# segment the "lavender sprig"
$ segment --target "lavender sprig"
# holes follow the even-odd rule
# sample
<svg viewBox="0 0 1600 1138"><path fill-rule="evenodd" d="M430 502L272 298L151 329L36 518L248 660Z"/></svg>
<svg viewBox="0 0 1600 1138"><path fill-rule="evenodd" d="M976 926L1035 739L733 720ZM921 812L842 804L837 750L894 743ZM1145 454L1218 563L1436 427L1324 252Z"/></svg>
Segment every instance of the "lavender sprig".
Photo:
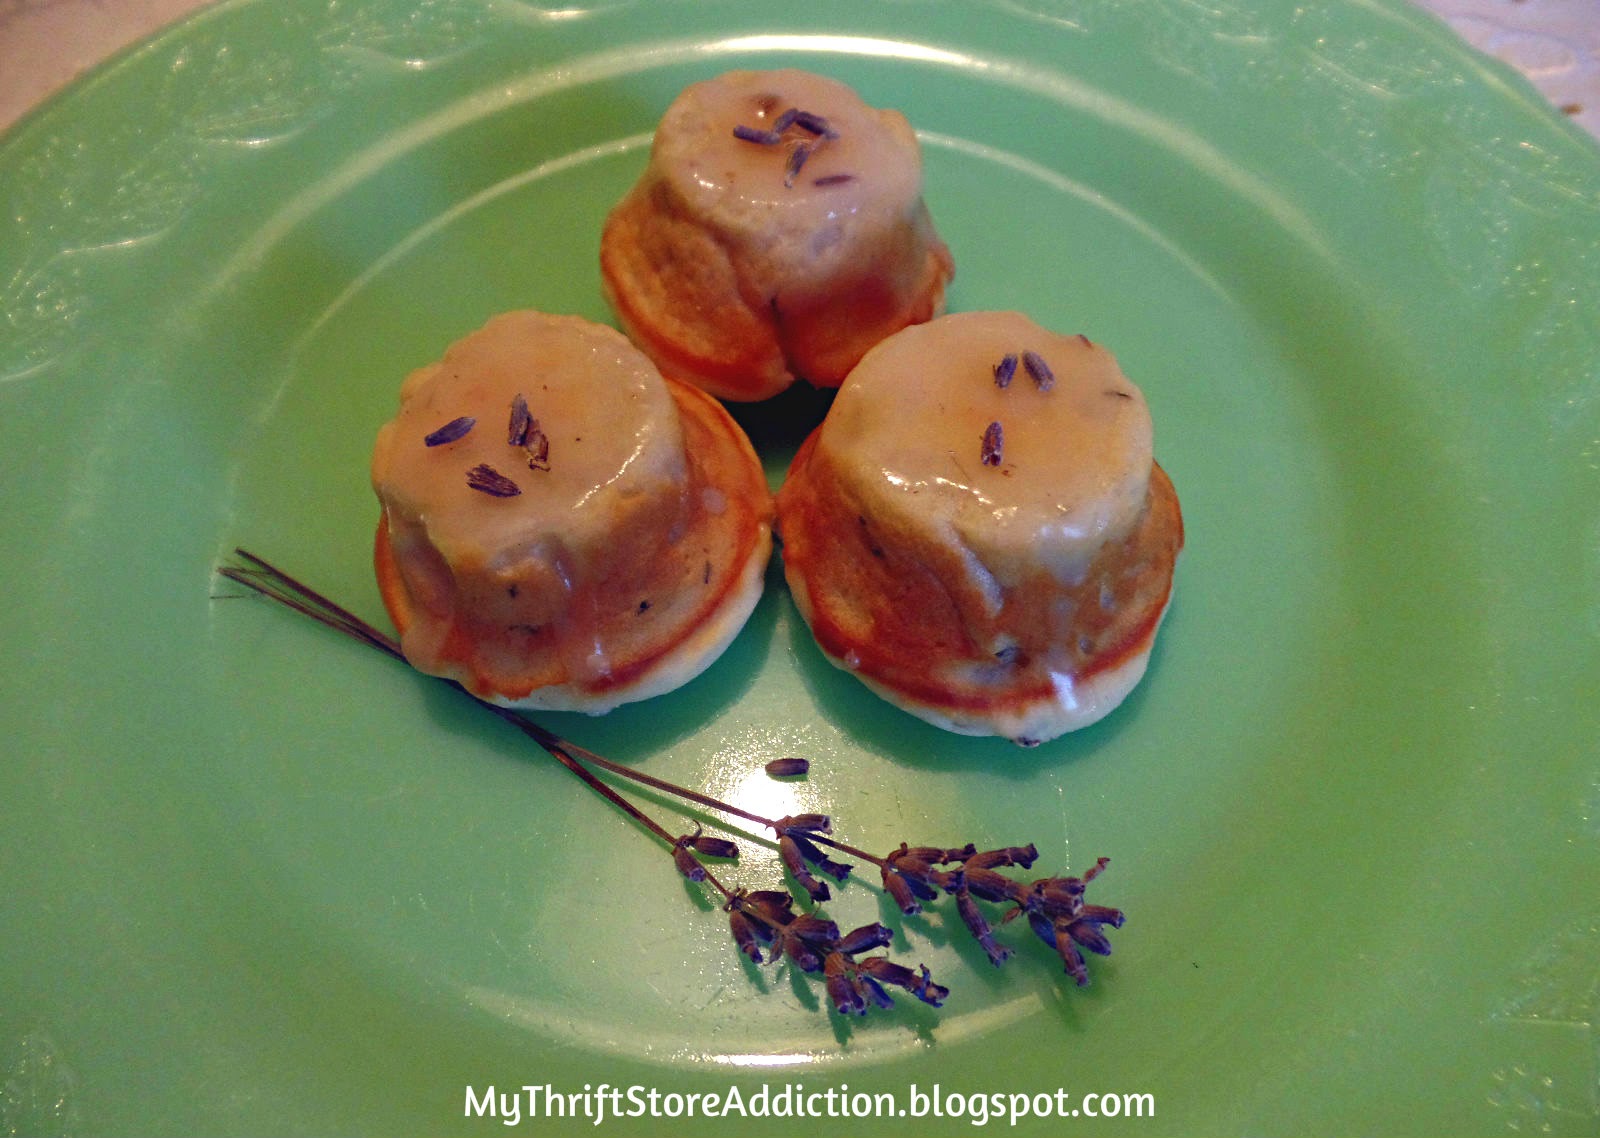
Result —
<svg viewBox="0 0 1600 1138"><path fill-rule="evenodd" d="M1013 954L999 942L977 902L1009 905L1000 924L1025 916L1033 932L1057 953L1067 973L1081 986L1090 980L1081 950L1104 956L1112 949L1103 929L1122 927L1122 911L1084 902L1087 885L1107 867L1104 857L1080 877L1055 876L1022 883L997 871L1006 867L1030 868L1039 855L1033 844L980 851L971 843L958 847L900 846L882 858L834 838L830 816L806 812L774 820L617 763L570 742L510 709L478 700L479 705L521 730L591 789L645 828L665 845L679 872L692 882L709 884L722 895L737 948L755 963L784 956L805 972L821 972L833 1006L845 1015L893 1004L885 986L902 988L928 1004L939 1007L949 990L933 981L925 965L914 970L866 952L888 945L891 933L876 922L841 935L836 925L816 912L795 912L795 898L789 891L729 889L700 857L738 858L736 843L702 833L674 835L598 776L592 767L772 831L787 871L813 901L828 899L829 890L811 869L844 883L853 868L825 854L824 847L877 866L884 889L904 914L914 915L943 893L954 898L960 920L997 966ZM246 549L237 549L234 562L219 566L218 574L403 661L399 642Z"/></svg>
<svg viewBox="0 0 1600 1138"><path fill-rule="evenodd" d="M831 837L831 817L809 813L774 820L618 764L570 744L564 744L589 762L619 775L717 811L760 825L780 834L780 852L790 873L813 900L829 899L829 889L804 867L807 861L843 882L849 867L826 858L817 847L825 846L878 866L883 887L905 916L922 913L922 902L936 901L943 892L955 899L962 922L998 967L1012 954L993 940L992 929L970 899L1013 905L1000 919L1003 925L1025 914L1035 934L1059 954L1065 969L1081 987L1089 982L1087 967L1076 945L1100 955L1110 955L1110 945L1100 928L1120 928L1125 918L1119 909L1082 903L1085 888L1110 862L1103 857L1081 877L1061 876L1022 883L997 872L1002 867L1030 868L1039 856L1034 844L979 851L972 842L960 847L900 846L882 858ZM791 838L803 872L796 874L781 840L784 834Z"/></svg>

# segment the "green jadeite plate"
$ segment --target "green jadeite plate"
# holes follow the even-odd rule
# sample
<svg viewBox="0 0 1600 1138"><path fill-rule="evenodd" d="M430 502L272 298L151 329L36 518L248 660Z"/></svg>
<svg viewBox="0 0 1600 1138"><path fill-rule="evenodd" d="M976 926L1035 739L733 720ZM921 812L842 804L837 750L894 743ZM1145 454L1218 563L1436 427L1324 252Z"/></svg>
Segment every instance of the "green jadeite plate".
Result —
<svg viewBox="0 0 1600 1138"><path fill-rule="evenodd" d="M1515 79L1403 4L1040 0L758 3L275 0L216 7L124 55L34 113L0 141L0 465L4 483L0 807L0 1129L9 1134L441 1134L505 1130L469 1107L487 1089L628 1087L666 1109L708 1091L857 1112L887 1093L905 1117L520 1120L579 1133L967 1134L1000 1096L1053 1094L1147 1117L1023 1121L1017 1132L1187 1134L1598 1132L1600 1123L1600 483L1600 151ZM459 694L215 577L219 558L242 543L381 623L370 567L369 446L405 375L497 311L528 306L606 319L595 260L602 217L642 168L652 123L682 85L728 68L785 65L827 72L909 115L925 142L927 202L958 263L952 309L1014 308L1112 347L1154 408L1157 455L1180 489L1189 535L1167 624L1142 687L1102 724L1034 750L940 734L879 702L815 650L776 572L749 625L721 662L681 692L598 719L550 714L545 723L594 750L762 811L825 810L856 845L1036 843L1049 874L1112 861L1089 895L1129 914L1081 991L1020 922L1000 931L1017 956L993 969L947 905L902 921L865 876L827 907L844 926L888 919L898 961L927 963L952 997L845 1022L812 979L740 961L713 898L679 878L656 842ZM817 403L746 416L777 482ZM765 887L781 872L770 845L750 841L730 880ZM785 754L811 758L809 779L777 783L760 766Z"/></svg>

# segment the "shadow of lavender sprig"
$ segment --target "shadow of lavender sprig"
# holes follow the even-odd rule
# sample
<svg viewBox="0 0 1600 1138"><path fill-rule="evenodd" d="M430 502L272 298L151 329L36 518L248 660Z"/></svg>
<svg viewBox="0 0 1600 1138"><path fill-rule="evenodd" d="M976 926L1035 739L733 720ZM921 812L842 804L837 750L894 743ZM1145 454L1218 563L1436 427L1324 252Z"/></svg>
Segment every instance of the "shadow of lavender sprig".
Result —
<svg viewBox="0 0 1600 1138"><path fill-rule="evenodd" d="M1120 928L1125 918L1121 910L1084 902L1086 887L1109 863L1102 857L1083 876L1055 876L1024 882L998 872L1003 867L1030 868L1039 856L1033 844L979 851L972 842L960 847L911 846L905 843L881 857L834 838L828 814L804 813L772 819L615 762L562 738L516 711L477 699L456 684L452 684L482 707L523 732L589 788L661 840L679 873L691 882L708 884L721 895L736 948L755 965L786 959L804 974L821 974L832 1006L843 1015L859 1015L895 1004L889 988L900 988L930 1006L941 1007L950 989L935 982L925 964L911 968L870 952L890 946L893 931L877 922L845 932L818 910L799 910L791 890L730 887L701 859L737 860L737 843L705 833L697 823L693 833L674 834L597 774L596 769L771 832L786 871L813 905L830 900L831 890L818 872L843 884L854 867L831 856L827 849L877 866L883 888L904 915L913 916L942 894L953 898L960 921L997 967L1014 954L1000 942L978 902L1006 905L1000 925L1025 916L1033 932L1059 955L1065 970L1081 987L1090 981L1082 949L1104 956L1112 950L1103 928ZM398 641L246 549L235 549L233 561L218 566L218 574L404 662ZM785 760L774 776L803 773L803 760ZM730 824L728 828L750 837L760 836Z"/></svg>

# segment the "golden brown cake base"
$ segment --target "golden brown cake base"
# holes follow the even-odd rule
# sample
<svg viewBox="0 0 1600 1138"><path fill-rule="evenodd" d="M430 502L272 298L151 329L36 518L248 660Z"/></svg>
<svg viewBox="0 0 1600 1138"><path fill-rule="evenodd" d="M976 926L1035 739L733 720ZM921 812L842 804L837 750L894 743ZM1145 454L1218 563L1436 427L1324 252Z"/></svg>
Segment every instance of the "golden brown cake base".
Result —
<svg viewBox="0 0 1600 1138"><path fill-rule="evenodd" d="M714 233L693 222L660 186L630 194L608 217L600 250L604 292L625 332L667 375L690 382L726 400L747 402L771 398L802 377L818 387L837 387L866 351L884 338L908 326L930 320L944 312L945 287L955 271L950 251L936 236L925 208L919 207L896 244L876 250L876 262L860 262L851 277L839 279L830 302L787 305L781 292L763 293L741 274L737 258Z"/></svg>

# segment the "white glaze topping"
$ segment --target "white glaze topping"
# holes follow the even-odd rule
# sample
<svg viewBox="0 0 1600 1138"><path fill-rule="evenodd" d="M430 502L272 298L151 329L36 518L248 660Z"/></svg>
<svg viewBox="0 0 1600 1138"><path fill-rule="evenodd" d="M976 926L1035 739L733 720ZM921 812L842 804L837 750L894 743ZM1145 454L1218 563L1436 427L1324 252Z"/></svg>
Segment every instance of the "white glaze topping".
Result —
<svg viewBox="0 0 1600 1138"><path fill-rule="evenodd" d="M1075 584L1101 546L1128 533L1143 509L1153 459L1151 418L1142 393L1125 377L1111 352L1083 338L1049 332L1017 312L958 313L905 329L870 351L845 382L821 429L817 445L878 527L901 528L957 552L970 581L998 608L1001 591L1041 567L1064 584ZM1019 358L1027 351L1037 352L1053 374L1054 384L1043 390ZM1014 377L1003 389L994 379L994 368L1008 355L1019 356ZM1000 423L998 463L985 464L985 433Z"/></svg>
<svg viewBox="0 0 1600 1138"><path fill-rule="evenodd" d="M456 571L514 574L531 563L556 568L557 585L568 590L620 520L654 505L670 518L686 479L681 429L671 397L652 364L616 331L578 318L525 311L502 314L451 347L441 361L413 372L402 385L400 413L379 431L371 468L372 482L388 516L396 556L414 590L439 559ZM528 452L508 443L512 403L520 394L550 442L546 470L530 467ZM521 493L503 498L471 487L467 472L485 463L517 485ZM462 415L476 419L474 427L456 441L428 447L425 438Z"/></svg>
<svg viewBox="0 0 1600 1138"><path fill-rule="evenodd" d="M663 116L652 153L653 167L691 211L739 241L759 277L762 250L773 251L773 271L791 285L825 280L840 271L833 259L858 254L860 236L898 225L921 204L921 159L915 136L901 113L869 107L844 83L800 70L731 72L687 87ZM763 144L734 136L736 126L765 132L790 108L820 116L830 129L824 136L791 124L777 143ZM801 146L809 150L803 165L790 177L790 156Z"/></svg>

